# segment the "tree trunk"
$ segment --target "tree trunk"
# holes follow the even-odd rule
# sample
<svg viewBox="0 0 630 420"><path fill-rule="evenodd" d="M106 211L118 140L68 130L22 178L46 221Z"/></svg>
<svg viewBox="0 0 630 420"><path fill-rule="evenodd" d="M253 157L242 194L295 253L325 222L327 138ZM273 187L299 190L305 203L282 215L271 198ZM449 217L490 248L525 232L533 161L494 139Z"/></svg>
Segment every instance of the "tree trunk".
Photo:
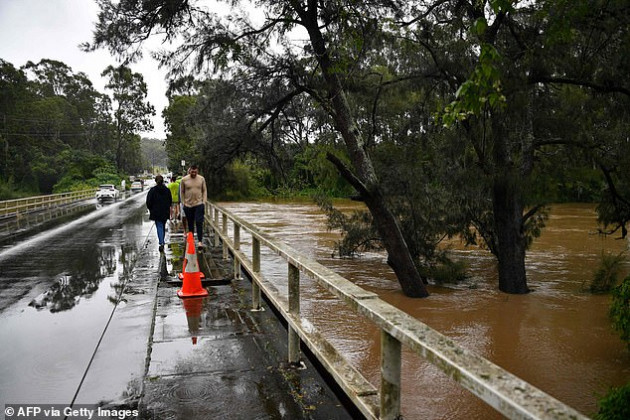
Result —
<svg viewBox="0 0 630 420"><path fill-rule="evenodd" d="M493 189L493 205L494 221L497 238L497 251L499 282L499 289L504 292L512 294L524 294L529 292L526 275L525 265L526 241L523 229L523 208L518 190L519 187L509 175L495 178Z"/></svg>
<svg viewBox="0 0 630 420"><path fill-rule="evenodd" d="M117 132L117 136L116 153L115 157L116 163L116 168L120 173L122 164L122 152L123 136L121 127L121 123L119 115L118 116L118 112L116 116L117 120L116 122L117 126L116 128Z"/></svg>
<svg viewBox="0 0 630 420"><path fill-rule="evenodd" d="M496 247L498 263L499 283L499 289L504 292L512 294L524 294L529 292L525 269L526 239L523 222L522 181L522 174L512 160L509 145L509 140L505 134L499 116L494 116L493 121L494 157L495 174L493 181L493 208L494 226L497 240Z"/></svg>
<svg viewBox="0 0 630 420"><path fill-rule="evenodd" d="M340 79L330 59L323 36L318 26L317 13L317 2L309 2L311 6L308 11L300 8L295 1L294 4L308 32L315 56L320 64L326 83L327 90L332 103L332 112L336 127L341 133L347 148L356 176L348 171L341 171L345 178L355 186L362 195L376 225L384 245L388 253L389 261L398 279L404 294L410 297L425 297L429 295L424 283L418 271L402 234L398 221L387 205L381 192L373 165L364 147L364 142L359 129L355 122Z"/></svg>
<svg viewBox="0 0 630 420"><path fill-rule="evenodd" d="M398 279L404 294L410 297L427 297L429 294L413 260L396 218L391 212L385 202L378 188L363 198L376 224L379 234L388 253L388 261L395 273Z"/></svg>

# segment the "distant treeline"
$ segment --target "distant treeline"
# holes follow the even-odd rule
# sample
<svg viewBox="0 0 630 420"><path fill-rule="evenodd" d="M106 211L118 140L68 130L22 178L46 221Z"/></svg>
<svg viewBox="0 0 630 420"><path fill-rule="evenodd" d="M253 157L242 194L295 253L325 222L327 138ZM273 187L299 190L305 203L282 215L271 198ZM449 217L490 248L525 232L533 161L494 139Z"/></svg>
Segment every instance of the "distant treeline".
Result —
<svg viewBox="0 0 630 420"><path fill-rule="evenodd" d="M153 108L146 102L146 88L141 75L133 73L126 67L109 67L102 73L108 80L107 89L112 91L112 96L96 91L86 74L73 72L71 68L62 62L45 59L36 64L29 62L20 69L0 58L0 200L24 195L43 194L93 187L101 183L117 183L128 174L133 174L152 164L142 157L139 132L151 128L149 117L154 114Z"/></svg>

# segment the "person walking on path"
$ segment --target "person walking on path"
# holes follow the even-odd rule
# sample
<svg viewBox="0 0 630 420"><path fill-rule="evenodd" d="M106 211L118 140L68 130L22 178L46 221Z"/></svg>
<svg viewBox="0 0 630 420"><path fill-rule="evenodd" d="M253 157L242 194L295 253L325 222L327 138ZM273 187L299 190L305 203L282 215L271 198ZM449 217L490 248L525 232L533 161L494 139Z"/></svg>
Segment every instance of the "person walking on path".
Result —
<svg viewBox="0 0 630 420"><path fill-rule="evenodd" d="M167 186L171 193L172 199L171 212L170 217L171 215L171 220L177 221L180 217L179 207L180 207L179 193L181 177L175 178Z"/></svg>
<svg viewBox="0 0 630 420"><path fill-rule="evenodd" d="M146 205L150 213L150 219L155 221L156 228L159 244L159 249L161 253L164 250L165 238L165 225L170 216L170 210L172 202L172 198L170 190L164 185L164 180L161 175L157 175L155 178L156 185L149 190L146 200Z"/></svg>
<svg viewBox="0 0 630 420"><path fill-rule="evenodd" d="M183 200L181 179L180 178L178 194L179 198L179 210L181 218L184 234L186 237L188 230L188 225L186 216L184 211L184 207Z"/></svg>
<svg viewBox="0 0 630 420"><path fill-rule="evenodd" d="M194 234L196 226L197 233L198 248L203 248L203 229L205 210L205 205L207 201L207 190L205 178L198 174L198 166L192 165L189 170L189 174L182 179L180 184L181 188L181 194L180 199L183 201L184 211L188 224L189 231Z"/></svg>

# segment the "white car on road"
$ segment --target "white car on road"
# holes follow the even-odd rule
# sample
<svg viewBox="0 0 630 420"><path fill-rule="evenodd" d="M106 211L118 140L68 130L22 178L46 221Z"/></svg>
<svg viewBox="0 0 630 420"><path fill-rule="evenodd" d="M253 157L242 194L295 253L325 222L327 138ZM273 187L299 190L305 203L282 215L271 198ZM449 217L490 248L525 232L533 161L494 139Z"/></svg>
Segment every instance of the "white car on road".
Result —
<svg viewBox="0 0 630 420"><path fill-rule="evenodd" d="M105 201L117 201L120 197L120 191L112 184L104 184L99 186L99 190L95 194L96 199L100 202Z"/></svg>
<svg viewBox="0 0 630 420"><path fill-rule="evenodd" d="M130 190L134 193L143 191L143 186L142 182L138 181L134 181L131 185Z"/></svg>

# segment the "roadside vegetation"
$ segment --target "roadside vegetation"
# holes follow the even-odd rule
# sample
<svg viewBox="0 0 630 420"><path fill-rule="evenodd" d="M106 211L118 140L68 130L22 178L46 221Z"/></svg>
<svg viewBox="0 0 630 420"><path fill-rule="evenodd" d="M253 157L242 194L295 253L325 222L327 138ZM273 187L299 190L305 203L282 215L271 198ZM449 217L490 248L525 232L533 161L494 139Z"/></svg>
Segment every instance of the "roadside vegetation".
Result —
<svg viewBox="0 0 630 420"><path fill-rule="evenodd" d="M598 412L593 416L597 420L625 420L630 418L630 382L629 384L616 388L612 388L608 394L600 400L598 404L599 408Z"/></svg>
<svg viewBox="0 0 630 420"><path fill-rule="evenodd" d="M110 66L102 72L108 81L105 89L112 94L98 92L84 73L76 73L64 63L46 58L37 63L29 62L19 69L7 61L0 59L0 200L93 188L104 182L119 185L122 180L157 162L148 162L148 156L157 157L155 153L143 157L139 132L151 128L150 118L154 113L152 106L146 102L146 86L141 75L133 72L124 66L116 67Z"/></svg>
<svg viewBox="0 0 630 420"><path fill-rule="evenodd" d="M622 270L622 264L627 260L623 254L614 255L602 254L602 260L598 269L595 273L590 288L591 293L610 293L612 299L609 311L612 327L626 344L630 352L630 274L619 282L619 276ZM601 397L598 402L599 411L593 417L599 420L620 420L630 418L630 382L620 387L612 387L607 394Z"/></svg>
<svg viewBox="0 0 630 420"><path fill-rule="evenodd" d="M599 266L594 273L589 285L586 289L590 292L596 294L609 293L617 287L620 281L620 277L624 270L624 265L627 261L625 253L613 254L605 252L602 252Z"/></svg>

